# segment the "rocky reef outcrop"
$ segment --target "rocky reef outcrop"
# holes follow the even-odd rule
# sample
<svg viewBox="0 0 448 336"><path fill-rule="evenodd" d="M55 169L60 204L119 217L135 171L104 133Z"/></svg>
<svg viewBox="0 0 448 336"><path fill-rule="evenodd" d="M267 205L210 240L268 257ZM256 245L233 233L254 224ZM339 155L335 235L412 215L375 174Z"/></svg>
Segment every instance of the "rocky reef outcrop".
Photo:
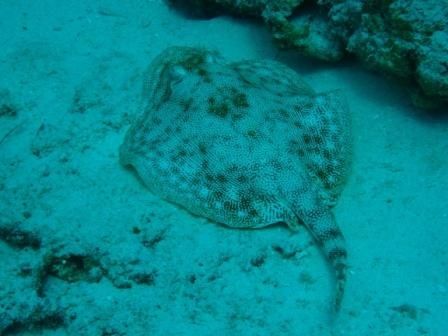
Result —
<svg viewBox="0 0 448 336"><path fill-rule="evenodd" d="M448 7L446 1L428 0L267 0L169 0L171 4L177 6L181 3L184 8L187 6L206 15L216 15L224 12L243 17L254 17L260 19L269 27L274 41L279 48L297 51L305 55L328 61L338 61L350 55L356 56L366 67L397 79L411 88L413 102L420 107L432 107L448 103Z"/></svg>

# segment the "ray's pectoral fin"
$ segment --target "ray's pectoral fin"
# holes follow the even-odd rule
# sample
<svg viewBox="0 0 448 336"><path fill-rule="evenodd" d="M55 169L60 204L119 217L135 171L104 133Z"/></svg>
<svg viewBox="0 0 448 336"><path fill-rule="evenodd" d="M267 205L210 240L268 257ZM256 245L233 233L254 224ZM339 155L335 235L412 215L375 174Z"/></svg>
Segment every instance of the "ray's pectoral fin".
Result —
<svg viewBox="0 0 448 336"><path fill-rule="evenodd" d="M258 218L258 223L257 227L264 227L275 224L282 223L286 224L292 230L296 231L300 228L300 223L297 217L287 204L287 203L273 196L260 199L253 201L253 206L254 212Z"/></svg>
<svg viewBox="0 0 448 336"><path fill-rule="evenodd" d="M306 167L310 175L320 187L322 198L327 205L333 206L337 200L348 175L351 159L351 147L350 116L345 98L338 90L316 94L312 99L312 104L309 99L298 98L294 117L301 126L301 139L300 148L304 154L300 159Z"/></svg>

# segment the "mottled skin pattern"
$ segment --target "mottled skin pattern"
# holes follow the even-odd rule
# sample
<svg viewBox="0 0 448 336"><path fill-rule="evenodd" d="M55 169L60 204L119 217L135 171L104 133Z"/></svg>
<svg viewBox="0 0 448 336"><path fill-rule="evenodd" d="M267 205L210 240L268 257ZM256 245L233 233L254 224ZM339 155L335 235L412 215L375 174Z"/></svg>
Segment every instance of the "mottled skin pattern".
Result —
<svg viewBox="0 0 448 336"><path fill-rule="evenodd" d="M236 228L258 228L282 221L295 231L302 223L309 229L335 271L336 279L335 308L339 308L344 290L346 267L346 251L343 236L330 209L336 201L347 174L351 145L346 105L336 92L317 94L292 70L276 62L259 60L227 63L216 53L197 48L173 47L166 50L152 62L145 77L143 113L132 124L120 149L120 158L123 165L133 166L148 188L158 195L187 209L193 213Z"/></svg>

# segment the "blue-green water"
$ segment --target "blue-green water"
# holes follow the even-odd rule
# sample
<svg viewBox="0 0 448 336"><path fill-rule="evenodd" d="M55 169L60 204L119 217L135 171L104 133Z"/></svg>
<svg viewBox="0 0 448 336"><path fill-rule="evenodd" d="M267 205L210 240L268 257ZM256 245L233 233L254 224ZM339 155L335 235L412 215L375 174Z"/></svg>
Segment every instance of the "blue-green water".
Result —
<svg viewBox="0 0 448 336"><path fill-rule="evenodd" d="M159 1L16 1L0 0L0 233L0 335L444 335L447 329L448 293L447 244L448 122L412 106L409 92L396 82L365 70L358 62L326 63L298 56L296 52L280 52L271 42L271 35L261 23L224 16L194 18ZM334 282L322 255L306 228L293 232L282 224L258 230L237 230L216 224L170 203L150 192L133 173L119 164L118 149L131 122L141 111L142 83L148 65L163 49L175 45L199 46L219 51L226 60L263 59L280 61L299 73L318 92L343 90L352 117L353 157L349 178L333 212L345 237L348 252L346 293L339 313L333 314Z"/></svg>

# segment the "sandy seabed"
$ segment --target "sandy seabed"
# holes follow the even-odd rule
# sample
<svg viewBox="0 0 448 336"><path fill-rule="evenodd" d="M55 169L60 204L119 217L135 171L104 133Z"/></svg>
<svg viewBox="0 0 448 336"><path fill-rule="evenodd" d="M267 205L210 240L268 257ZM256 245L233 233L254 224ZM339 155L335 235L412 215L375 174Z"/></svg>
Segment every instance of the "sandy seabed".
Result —
<svg viewBox="0 0 448 336"><path fill-rule="evenodd" d="M160 1L22 1L2 0L0 6L0 301L0 335L389 335L445 335L448 325L448 196L448 121L434 118L412 107L408 94L391 81L365 71L357 63L324 64L275 50L264 27L222 16L211 20L191 20ZM334 212L346 237L349 254L349 271L345 299L337 318L331 314L332 281L329 270L306 230L294 234L281 225L261 230L233 230L194 216L150 193L131 172L118 163L118 147L140 103L143 72L154 56L170 45L198 45L219 50L229 60L256 58L277 59L298 71L318 92L341 88L345 93L353 115L354 153L353 168L348 184Z"/></svg>

